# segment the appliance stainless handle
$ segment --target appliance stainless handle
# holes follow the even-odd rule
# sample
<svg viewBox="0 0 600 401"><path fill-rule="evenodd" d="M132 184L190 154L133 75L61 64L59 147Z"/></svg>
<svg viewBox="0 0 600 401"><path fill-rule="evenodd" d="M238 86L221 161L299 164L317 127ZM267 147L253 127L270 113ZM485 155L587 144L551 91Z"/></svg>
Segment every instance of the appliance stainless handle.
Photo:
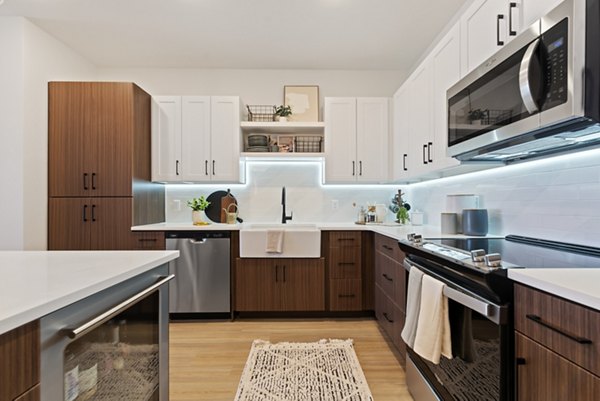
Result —
<svg viewBox="0 0 600 401"><path fill-rule="evenodd" d="M428 142L427 146L428 162L432 163L433 162L431 154L431 149L433 144L432 142Z"/></svg>
<svg viewBox="0 0 600 401"><path fill-rule="evenodd" d="M428 164L426 157L427 145L428 144L424 144L423 147L423 155L422 153L423 164Z"/></svg>
<svg viewBox="0 0 600 401"><path fill-rule="evenodd" d="M528 112L532 114L539 111L539 108L531 92L531 87L529 77L529 71L533 57L540 43L540 39L539 38L530 44L526 51L520 64L519 77L519 87L521 96L524 104Z"/></svg>
<svg viewBox="0 0 600 401"><path fill-rule="evenodd" d="M530 314L526 314L526 318L535 322L549 329L570 339L580 344L592 344L591 340L584 337L581 337L567 332L561 329L556 327L549 323L544 321L540 316Z"/></svg>
<svg viewBox="0 0 600 401"><path fill-rule="evenodd" d="M406 166L406 164L407 154L403 154L403 171L407 171L408 170Z"/></svg>
<svg viewBox="0 0 600 401"><path fill-rule="evenodd" d="M509 7L509 35L511 36L515 36L518 34L517 33L513 28L513 10L517 8L517 3L515 2L510 2Z"/></svg>
<svg viewBox="0 0 600 401"><path fill-rule="evenodd" d="M199 240L193 239L189 239L189 243L193 245L200 245L206 243L206 238L204 238Z"/></svg>
<svg viewBox="0 0 600 401"><path fill-rule="evenodd" d="M488 303L467 294L468 290L463 289L465 292L457 290L447 285L444 288L443 293L447 298L451 299L460 304L489 318L494 316L493 309L501 307ZM410 262L405 259L404 264L405 269L408 271L414 266L428 274L429 272L423 267Z"/></svg>
<svg viewBox="0 0 600 401"><path fill-rule="evenodd" d="M497 17L497 46L502 46L506 43L504 41L500 40L500 21L504 19L504 15L500 14L498 14Z"/></svg>
<svg viewBox="0 0 600 401"><path fill-rule="evenodd" d="M88 333L128 308L142 299L148 296L160 288L159 287L173 279L176 276L172 274L165 277L161 277L157 282L115 306L78 327L74 329L63 329L69 338L76 339Z"/></svg>

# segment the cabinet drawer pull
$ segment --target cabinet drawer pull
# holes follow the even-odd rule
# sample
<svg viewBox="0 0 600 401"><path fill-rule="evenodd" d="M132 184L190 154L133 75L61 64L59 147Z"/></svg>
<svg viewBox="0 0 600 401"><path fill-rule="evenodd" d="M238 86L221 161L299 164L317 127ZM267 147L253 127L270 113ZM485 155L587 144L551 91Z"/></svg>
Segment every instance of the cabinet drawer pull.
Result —
<svg viewBox="0 0 600 401"><path fill-rule="evenodd" d="M89 174L85 173L83 175L83 188L84 190L88 190L88 175Z"/></svg>
<svg viewBox="0 0 600 401"><path fill-rule="evenodd" d="M529 314L525 316L530 320L531 320L553 331L581 344L592 344L592 340L572 334L564 331L554 326L549 323L542 320L542 318L536 315Z"/></svg>
<svg viewBox="0 0 600 401"><path fill-rule="evenodd" d="M355 264L355 262L338 262L338 266L354 266Z"/></svg>
<svg viewBox="0 0 600 401"><path fill-rule="evenodd" d="M393 248L389 246L384 244L385 245L382 245L383 248L389 251L393 251Z"/></svg>
<svg viewBox="0 0 600 401"><path fill-rule="evenodd" d="M386 320L390 323L393 323L394 321L388 317L387 313L385 312L384 311L383 315Z"/></svg>
<svg viewBox="0 0 600 401"><path fill-rule="evenodd" d="M137 240L140 242L157 242L157 239L155 238L142 238Z"/></svg>
<svg viewBox="0 0 600 401"><path fill-rule="evenodd" d="M516 360L516 364L517 366L521 365L525 365L526 364L526 360L525 358L517 357Z"/></svg>
<svg viewBox="0 0 600 401"><path fill-rule="evenodd" d="M504 41L500 40L500 21L504 19L504 15L500 14L498 14L497 17L497 46L502 46L505 44Z"/></svg>
<svg viewBox="0 0 600 401"><path fill-rule="evenodd" d="M278 265L276 265L275 268L275 281L278 282Z"/></svg>
<svg viewBox="0 0 600 401"><path fill-rule="evenodd" d="M96 183L95 185L96 179L96 173L92 173L91 178L91 182L92 190L96 190Z"/></svg>
<svg viewBox="0 0 600 401"><path fill-rule="evenodd" d="M341 298L354 298L357 296L354 294L339 294L338 297Z"/></svg>
<svg viewBox="0 0 600 401"><path fill-rule="evenodd" d="M355 238L338 238L337 241L355 241Z"/></svg>
<svg viewBox="0 0 600 401"><path fill-rule="evenodd" d="M393 282L393 279L389 277L386 273L383 273L382 276L387 280L391 282Z"/></svg>
<svg viewBox="0 0 600 401"><path fill-rule="evenodd" d="M283 281L285 284L286 280L286 265L284 265L283 268Z"/></svg>

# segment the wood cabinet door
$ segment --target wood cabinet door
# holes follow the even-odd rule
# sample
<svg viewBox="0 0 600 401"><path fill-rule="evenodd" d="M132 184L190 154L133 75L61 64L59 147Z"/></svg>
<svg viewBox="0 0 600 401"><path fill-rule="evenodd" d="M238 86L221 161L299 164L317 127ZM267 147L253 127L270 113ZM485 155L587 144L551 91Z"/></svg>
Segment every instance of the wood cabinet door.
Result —
<svg viewBox="0 0 600 401"><path fill-rule="evenodd" d="M325 182L331 183L340 182L354 182L357 180L358 168L356 157L357 152L356 137L356 98L325 98L324 114L325 122L325 132L324 136L325 144Z"/></svg>
<svg viewBox="0 0 600 401"><path fill-rule="evenodd" d="M152 146L152 181L165 182L176 182L182 180L181 159L182 161L181 148L182 113L181 102L181 97L175 96L152 97L152 126L151 130Z"/></svg>
<svg viewBox="0 0 600 401"><path fill-rule="evenodd" d="M517 401L559 401L566 400L589 401L597 400L600 393L600 378L599 378L525 336L517 333L516 338L516 352L517 358L521 358L524 363L517 366Z"/></svg>
<svg viewBox="0 0 600 401"><path fill-rule="evenodd" d="M281 285L283 278L283 271L280 272L276 267L274 260L270 259L254 259L238 258L236 261L235 294L235 311L283 311L281 301Z"/></svg>
<svg viewBox="0 0 600 401"><path fill-rule="evenodd" d="M207 96L187 96L182 98L182 136L181 140L182 146L182 163L181 170L183 180L196 182L211 181L211 175L211 98Z"/></svg>
<svg viewBox="0 0 600 401"><path fill-rule="evenodd" d="M240 106L239 97L213 96L211 100L211 147L210 145L212 159L210 165L211 180L221 182L240 182L240 163L239 159L240 149Z"/></svg>
<svg viewBox="0 0 600 401"><path fill-rule="evenodd" d="M356 108L357 118L356 123L357 139L357 180L360 182L369 182L374 183L387 181L389 177L389 166L388 162L390 126L389 117L389 98L358 98Z"/></svg>
<svg viewBox="0 0 600 401"><path fill-rule="evenodd" d="M132 221L132 198L126 197L120 198L94 198L90 199L91 238L90 247L93 250L126 250L133 249L133 241L134 235L131 231Z"/></svg>
<svg viewBox="0 0 600 401"><path fill-rule="evenodd" d="M95 151L91 145L92 125L91 114L93 107L92 83L74 82L51 82L48 86L48 183L49 197L74 196L91 196L91 182L92 166L95 162Z"/></svg>
<svg viewBox="0 0 600 401"><path fill-rule="evenodd" d="M49 198L48 223L48 250L90 250L91 216L90 198Z"/></svg>
<svg viewBox="0 0 600 401"><path fill-rule="evenodd" d="M275 262L279 270L279 279L284 281L281 287L281 294L282 310L289 311L321 311L325 310L324 284L324 258L317 259L277 259Z"/></svg>
<svg viewBox="0 0 600 401"><path fill-rule="evenodd" d="M92 134L90 137L92 149L95 154L95 161L91 173L91 196L132 196L133 160L133 142L134 120L133 85L129 83L94 83L92 91L94 108L91 112L92 123L90 130Z"/></svg>
<svg viewBox="0 0 600 401"><path fill-rule="evenodd" d="M36 385L40 380L40 330L39 321L34 321L3 334L0 337L0 400L5 401L14 399ZM28 400L36 399L29 397Z"/></svg>

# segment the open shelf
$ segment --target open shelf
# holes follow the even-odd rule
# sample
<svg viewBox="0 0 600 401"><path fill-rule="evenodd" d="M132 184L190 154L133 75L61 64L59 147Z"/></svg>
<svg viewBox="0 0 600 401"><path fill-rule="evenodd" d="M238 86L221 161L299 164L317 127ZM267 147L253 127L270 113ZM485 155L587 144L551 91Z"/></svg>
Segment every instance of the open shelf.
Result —
<svg viewBox="0 0 600 401"><path fill-rule="evenodd" d="M315 160L324 157L324 153L294 152L243 152L239 155L243 158L250 159L270 160L295 159L299 160L302 159L306 159Z"/></svg>
<svg viewBox="0 0 600 401"><path fill-rule="evenodd" d="M325 122L255 122L243 121L240 125L243 132L249 132L251 131L265 133L294 133L319 132L323 132L325 126Z"/></svg>

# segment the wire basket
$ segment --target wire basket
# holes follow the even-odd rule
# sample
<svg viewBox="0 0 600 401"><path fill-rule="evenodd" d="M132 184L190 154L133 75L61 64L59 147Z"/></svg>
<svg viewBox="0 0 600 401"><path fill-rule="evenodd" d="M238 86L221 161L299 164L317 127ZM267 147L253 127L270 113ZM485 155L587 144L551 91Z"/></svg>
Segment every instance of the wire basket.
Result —
<svg viewBox="0 0 600 401"><path fill-rule="evenodd" d="M270 122L274 121L275 117L276 107L271 105L247 105L248 113L248 121L257 122Z"/></svg>
<svg viewBox="0 0 600 401"><path fill-rule="evenodd" d="M295 151L302 153L318 153L322 152L322 144L323 138L318 136L300 136L295 138Z"/></svg>

